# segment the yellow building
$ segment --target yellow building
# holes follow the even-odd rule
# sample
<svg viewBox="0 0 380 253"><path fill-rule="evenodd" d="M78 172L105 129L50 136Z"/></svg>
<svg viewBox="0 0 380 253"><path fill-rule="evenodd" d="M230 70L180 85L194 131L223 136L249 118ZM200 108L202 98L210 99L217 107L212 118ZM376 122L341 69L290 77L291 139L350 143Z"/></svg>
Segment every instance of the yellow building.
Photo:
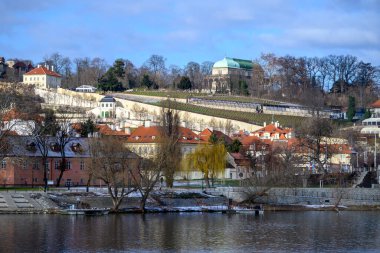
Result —
<svg viewBox="0 0 380 253"><path fill-rule="evenodd" d="M61 83L61 75L53 71L53 67L51 70L43 66L38 66L38 67L28 72L23 75L23 82L24 84L35 85L36 88L45 89L56 88L60 87Z"/></svg>

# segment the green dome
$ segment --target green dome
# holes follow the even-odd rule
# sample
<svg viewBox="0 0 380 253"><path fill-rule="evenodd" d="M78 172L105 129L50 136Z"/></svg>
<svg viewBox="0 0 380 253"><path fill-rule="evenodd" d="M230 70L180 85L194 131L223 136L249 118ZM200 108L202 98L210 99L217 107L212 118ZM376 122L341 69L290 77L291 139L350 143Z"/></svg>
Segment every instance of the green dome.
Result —
<svg viewBox="0 0 380 253"><path fill-rule="evenodd" d="M231 58L225 57L225 58L221 60L214 63L213 68L240 68L240 67L239 63L238 63Z"/></svg>
<svg viewBox="0 0 380 253"><path fill-rule="evenodd" d="M251 62L253 61L234 58L225 57L223 60L218 61L214 63L213 68L239 68L243 69L252 70L253 66L253 63Z"/></svg>

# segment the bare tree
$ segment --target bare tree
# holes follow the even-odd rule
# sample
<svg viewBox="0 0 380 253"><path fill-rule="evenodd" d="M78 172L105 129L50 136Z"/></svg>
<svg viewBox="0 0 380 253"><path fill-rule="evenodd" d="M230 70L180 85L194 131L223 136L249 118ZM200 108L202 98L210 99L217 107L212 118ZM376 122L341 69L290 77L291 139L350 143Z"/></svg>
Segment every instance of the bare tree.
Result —
<svg viewBox="0 0 380 253"><path fill-rule="evenodd" d="M60 170L59 176L57 180L56 186L59 187L62 178L64 173L67 169L66 147L68 143L72 140L74 133L72 127L72 123L74 123L74 119L77 115L78 111L76 108L70 107L61 107L57 112L57 116L59 123L59 128L56 134L55 139L55 143L51 143L51 148L55 151L60 153L61 163L60 161L59 172Z"/></svg>
<svg viewBox="0 0 380 253"><path fill-rule="evenodd" d="M170 99L167 102L168 107L162 109L160 122L161 138L159 145L159 150L157 159L161 161L163 174L165 176L166 182L169 187L173 187L174 177L174 173L179 170L182 155L181 154L181 150L179 145L180 131L179 127L180 119L178 113L171 108L170 103Z"/></svg>
<svg viewBox="0 0 380 253"><path fill-rule="evenodd" d="M191 82L194 89L201 89L203 78L201 71L201 67L198 63L194 62L189 62L186 66L184 71L186 76L188 76Z"/></svg>
<svg viewBox="0 0 380 253"><path fill-rule="evenodd" d="M329 138L331 138L333 133L333 126L331 120L329 119L317 117L312 117L307 120L303 125L296 130L296 134L299 139L299 148L301 149L300 153L302 153L307 162L313 166L315 166L316 170L320 172L324 172L328 159L337 151L333 149L328 150L329 144Z"/></svg>
<svg viewBox="0 0 380 253"><path fill-rule="evenodd" d="M137 190L141 194L140 207L141 212L146 212L146 203L148 199L153 191L159 180L163 169L163 160L158 158L163 156L158 154L153 160L145 159L141 159L138 164L136 172L130 170L130 175Z"/></svg>
<svg viewBox="0 0 380 253"><path fill-rule="evenodd" d="M166 59L162 56L158 55L153 55L146 61L146 65L152 73L153 75L153 82L158 85L161 86L165 84L161 82L164 80L165 70L166 72L165 63Z"/></svg>
<svg viewBox="0 0 380 253"><path fill-rule="evenodd" d="M28 147L32 149L36 148L40 154L42 159L42 164L44 172L44 191L47 192L48 180L48 169L46 165L48 158L50 148L50 144L53 136L55 136L58 129L58 125L55 118L54 112L49 110L45 112L45 116L43 121L33 121L30 125L32 132L32 142L28 143Z"/></svg>
<svg viewBox="0 0 380 253"><path fill-rule="evenodd" d="M131 175L133 175L139 163L139 157L128 149L123 142L123 141L114 137L104 137L102 138L91 138L89 144L90 148L91 160L88 167L89 173L92 177L102 180L107 185L108 193L110 194L113 204L113 211L118 211L123 199L129 195L132 192L136 191L136 187L132 187L131 181L132 179ZM136 175L132 176L138 181Z"/></svg>

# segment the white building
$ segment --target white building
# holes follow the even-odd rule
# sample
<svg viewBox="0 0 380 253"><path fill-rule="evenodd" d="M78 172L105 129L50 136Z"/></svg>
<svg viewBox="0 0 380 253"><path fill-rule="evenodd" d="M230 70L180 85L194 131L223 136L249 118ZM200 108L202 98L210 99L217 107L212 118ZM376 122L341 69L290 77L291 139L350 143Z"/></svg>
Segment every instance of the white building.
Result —
<svg viewBox="0 0 380 253"><path fill-rule="evenodd" d="M81 86L80 86L75 89L77 93L78 92L83 92L92 93L96 92L97 89L95 87L88 85L83 85Z"/></svg>
<svg viewBox="0 0 380 253"><path fill-rule="evenodd" d="M23 75L23 83L27 84L34 85L37 87L35 88L45 89L56 88L60 87L61 83L61 75L53 71L53 67L52 66L51 70L46 67L42 66L38 66L38 67L28 72Z"/></svg>

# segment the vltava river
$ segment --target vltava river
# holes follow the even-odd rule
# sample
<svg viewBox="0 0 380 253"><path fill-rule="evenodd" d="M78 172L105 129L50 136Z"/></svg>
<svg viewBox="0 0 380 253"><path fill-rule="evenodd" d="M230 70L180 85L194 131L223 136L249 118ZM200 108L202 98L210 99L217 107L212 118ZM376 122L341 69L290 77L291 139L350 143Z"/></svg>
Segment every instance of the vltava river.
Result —
<svg viewBox="0 0 380 253"><path fill-rule="evenodd" d="M204 214L196 213L150 214L144 215L136 214L114 215L94 217L53 215L0 215L0 252L174 252L380 252L380 212L343 212L339 214L332 212L312 212L268 212L262 217L243 214L228 215L213 213Z"/></svg>

